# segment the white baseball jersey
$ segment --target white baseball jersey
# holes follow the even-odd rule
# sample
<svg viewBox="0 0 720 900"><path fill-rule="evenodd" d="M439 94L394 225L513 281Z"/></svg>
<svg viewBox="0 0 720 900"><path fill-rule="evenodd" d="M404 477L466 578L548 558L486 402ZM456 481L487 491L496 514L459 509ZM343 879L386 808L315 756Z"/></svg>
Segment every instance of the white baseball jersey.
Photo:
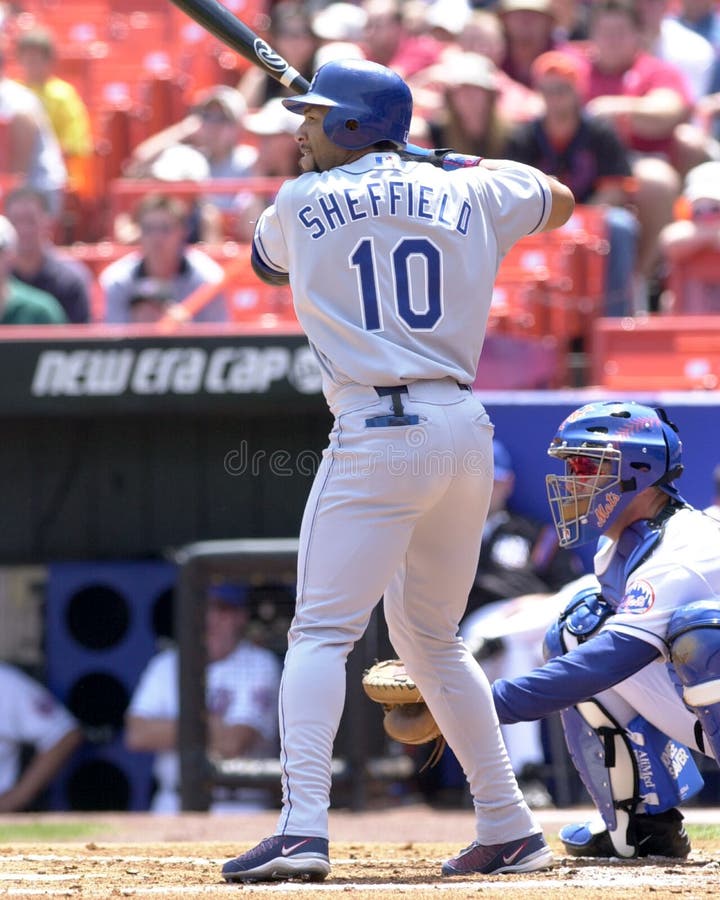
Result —
<svg viewBox="0 0 720 900"><path fill-rule="evenodd" d="M327 836L332 747L345 699L345 659L382 595L391 643L420 689L442 731L463 767L477 808L476 833L480 843L497 843L541 830L519 793L499 730L486 677L457 636L476 569L492 486L492 424L480 400L463 387L474 381L492 296L493 282L502 256L517 239L546 225L553 201L545 176L526 166L509 162L500 172L476 167L448 172L428 164L403 161L397 154L371 151L354 162L287 182L257 223L252 262L268 278L289 273L296 311L323 370L323 390L336 420L307 502L300 532L296 613L290 631L279 700L283 774L283 807L276 831L289 835ZM391 397L382 388L403 387Z"/></svg>
<svg viewBox="0 0 720 900"><path fill-rule="evenodd" d="M718 553L720 530L717 522L698 510L683 508L674 513L667 521L661 542L649 558L632 572L625 587L624 595L615 614L608 619L603 628L628 634L652 644L667 658L667 649L665 641L669 619L677 609L693 601L720 598L720 557ZM595 570L599 577L606 568L615 545L609 544L595 556Z"/></svg>
<svg viewBox="0 0 720 900"><path fill-rule="evenodd" d="M259 220L254 237L254 255L270 273L289 273L297 316L317 354L324 374L326 396L334 386L350 383L381 386L448 377L462 383L474 382L491 302L494 279L502 257L516 240L545 226L552 205L547 179L531 167L510 163L498 172L476 167L447 172L430 164L404 161L395 153L370 152L352 163L320 173L308 173L283 185L276 199Z"/></svg>
<svg viewBox="0 0 720 900"><path fill-rule="evenodd" d="M228 657L208 664L206 678L207 710L221 715L227 725L248 725L262 734L263 742L252 755L261 756L274 753L277 736L277 699L281 666L274 653L243 640ZM172 648L161 652L151 659L141 676L130 703L127 713L142 718L156 718L175 719L179 718L179 659L177 649ZM180 780L179 757L175 750L156 753L154 764L154 773L158 783L158 790L153 802L153 809L162 812L176 811L179 807L178 789Z"/></svg>
<svg viewBox="0 0 720 900"><path fill-rule="evenodd" d="M20 771L20 749L22 744L32 744L38 753L46 751L79 725L71 715L46 688L20 670L8 664L0 663L0 794L10 789L17 781Z"/></svg>

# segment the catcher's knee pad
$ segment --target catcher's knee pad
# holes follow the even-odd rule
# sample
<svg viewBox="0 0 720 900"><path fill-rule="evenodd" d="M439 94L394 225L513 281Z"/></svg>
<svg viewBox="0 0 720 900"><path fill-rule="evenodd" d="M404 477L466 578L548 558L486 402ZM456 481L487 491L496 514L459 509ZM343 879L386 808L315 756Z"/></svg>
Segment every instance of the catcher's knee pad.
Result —
<svg viewBox="0 0 720 900"><path fill-rule="evenodd" d="M599 630L605 620L613 613L613 608L602 598L598 582L592 579L574 594L563 611L546 633L543 644L543 653L545 660L561 655L581 644Z"/></svg>
<svg viewBox="0 0 720 900"><path fill-rule="evenodd" d="M667 637L672 665L681 683L683 700L695 714L702 727L702 734L698 735L705 751L720 762L720 600L714 599L693 602L675 612L669 621Z"/></svg>

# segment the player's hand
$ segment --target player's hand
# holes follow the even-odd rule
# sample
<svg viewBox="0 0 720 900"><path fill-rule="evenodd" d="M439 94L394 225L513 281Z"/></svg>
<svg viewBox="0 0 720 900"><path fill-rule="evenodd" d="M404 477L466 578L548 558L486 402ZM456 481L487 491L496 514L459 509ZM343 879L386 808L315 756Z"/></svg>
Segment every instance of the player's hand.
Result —
<svg viewBox="0 0 720 900"><path fill-rule="evenodd" d="M460 154L449 148L437 148L431 149L408 145L405 151L400 152L403 158L418 161L426 161L447 171L456 169L477 166L482 161L483 157Z"/></svg>

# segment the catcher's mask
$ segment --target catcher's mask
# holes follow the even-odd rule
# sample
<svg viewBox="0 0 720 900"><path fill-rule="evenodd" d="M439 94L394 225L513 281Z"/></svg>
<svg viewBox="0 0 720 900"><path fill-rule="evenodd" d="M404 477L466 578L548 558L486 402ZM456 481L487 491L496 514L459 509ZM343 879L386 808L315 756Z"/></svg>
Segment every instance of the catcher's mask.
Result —
<svg viewBox="0 0 720 900"><path fill-rule="evenodd" d="M546 475L547 495L560 546L565 547L588 542L606 531L637 494L649 487L656 486L672 497L683 501L672 481L682 474L682 446L675 427L662 409L649 407L633 402L610 401L591 403L573 412L560 426L548 449L548 455L564 462L564 475Z"/></svg>

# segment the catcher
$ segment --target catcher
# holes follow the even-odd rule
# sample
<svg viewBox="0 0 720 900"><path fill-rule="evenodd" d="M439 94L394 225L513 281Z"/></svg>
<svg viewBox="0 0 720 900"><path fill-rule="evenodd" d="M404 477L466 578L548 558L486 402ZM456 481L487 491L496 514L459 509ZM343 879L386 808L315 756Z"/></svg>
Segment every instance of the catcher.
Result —
<svg viewBox="0 0 720 900"><path fill-rule="evenodd" d="M688 748L720 761L720 524L682 499L674 481L683 473L682 448L677 431L663 410L627 401L591 403L573 412L559 427L547 453L564 464L564 474L546 476L549 501L561 547L599 538L594 563L597 582L579 591L547 632L544 647L546 662L526 675L495 682L491 688L500 723L536 720L559 710L573 762L599 813L593 821L565 826L559 834L568 854L583 857L687 856L691 848L678 805L695 795L704 784Z"/></svg>

